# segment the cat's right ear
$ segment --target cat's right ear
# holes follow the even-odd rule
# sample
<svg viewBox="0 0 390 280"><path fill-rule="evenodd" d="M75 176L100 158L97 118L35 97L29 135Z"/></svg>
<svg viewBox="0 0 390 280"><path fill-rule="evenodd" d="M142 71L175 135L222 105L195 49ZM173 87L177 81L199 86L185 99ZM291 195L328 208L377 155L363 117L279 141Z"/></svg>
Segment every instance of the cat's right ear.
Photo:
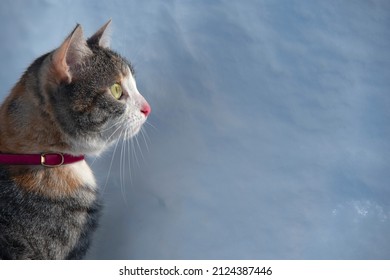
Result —
<svg viewBox="0 0 390 280"><path fill-rule="evenodd" d="M58 49L55 50L52 56L52 71L55 76L56 81L60 83L60 82L69 83L72 81L72 68L78 64L82 63L83 59L93 53L88 47L85 38L84 40L83 32L81 27L78 23L75 28Z"/></svg>

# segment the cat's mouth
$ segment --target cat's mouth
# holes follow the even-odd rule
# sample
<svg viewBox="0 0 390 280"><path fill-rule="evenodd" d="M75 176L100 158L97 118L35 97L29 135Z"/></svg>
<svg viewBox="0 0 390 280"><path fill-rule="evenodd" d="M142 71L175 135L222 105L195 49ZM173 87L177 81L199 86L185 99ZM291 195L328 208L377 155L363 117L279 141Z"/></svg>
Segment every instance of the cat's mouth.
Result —
<svg viewBox="0 0 390 280"><path fill-rule="evenodd" d="M125 132L124 139L129 139L137 135L141 130L146 120L146 116L143 120L135 121L137 122L132 122L126 130Z"/></svg>
<svg viewBox="0 0 390 280"><path fill-rule="evenodd" d="M142 127L146 121L147 117L146 118L147 114L137 115L138 116L131 115L123 120L108 124L106 128L102 129L100 133L102 138L109 144L117 141L119 138L127 140L135 136L141 131Z"/></svg>

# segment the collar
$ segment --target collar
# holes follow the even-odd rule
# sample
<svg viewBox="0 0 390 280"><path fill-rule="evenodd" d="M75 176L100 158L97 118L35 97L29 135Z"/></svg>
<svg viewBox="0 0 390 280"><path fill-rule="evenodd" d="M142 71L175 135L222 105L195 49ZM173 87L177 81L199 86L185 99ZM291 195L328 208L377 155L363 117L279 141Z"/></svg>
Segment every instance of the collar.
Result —
<svg viewBox="0 0 390 280"><path fill-rule="evenodd" d="M84 160L84 155L74 156L69 154L57 153L52 153L30 154L8 154L0 153L0 165L39 165L47 167L57 167L62 165L69 164Z"/></svg>

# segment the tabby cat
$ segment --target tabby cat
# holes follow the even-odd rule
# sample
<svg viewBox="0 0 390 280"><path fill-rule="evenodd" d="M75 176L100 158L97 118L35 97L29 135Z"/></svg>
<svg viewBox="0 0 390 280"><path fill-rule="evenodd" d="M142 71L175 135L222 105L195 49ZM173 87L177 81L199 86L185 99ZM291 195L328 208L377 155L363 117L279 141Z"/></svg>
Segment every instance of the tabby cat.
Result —
<svg viewBox="0 0 390 280"><path fill-rule="evenodd" d="M130 138L137 134L151 111L150 106L137 90L132 66L128 61L110 49L107 31L110 21L88 39L84 39L82 28L78 25L58 48L36 59L26 71L0 107L0 259L79 259L84 256L91 241L91 235L96 228L101 206L95 179L90 168L84 159L84 155L98 155L120 137Z"/></svg>

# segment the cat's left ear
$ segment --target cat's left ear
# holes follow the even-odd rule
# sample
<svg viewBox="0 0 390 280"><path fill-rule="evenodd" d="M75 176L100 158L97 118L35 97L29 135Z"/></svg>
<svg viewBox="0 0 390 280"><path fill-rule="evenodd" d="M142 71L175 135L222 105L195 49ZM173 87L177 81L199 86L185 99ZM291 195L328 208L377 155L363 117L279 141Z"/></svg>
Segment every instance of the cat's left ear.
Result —
<svg viewBox="0 0 390 280"><path fill-rule="evenodd" d="M90 45L97 45L104 48L109 48L110 46L110 31L111 19L106 23L93 35L87 40L87 43Z"/></svg>

